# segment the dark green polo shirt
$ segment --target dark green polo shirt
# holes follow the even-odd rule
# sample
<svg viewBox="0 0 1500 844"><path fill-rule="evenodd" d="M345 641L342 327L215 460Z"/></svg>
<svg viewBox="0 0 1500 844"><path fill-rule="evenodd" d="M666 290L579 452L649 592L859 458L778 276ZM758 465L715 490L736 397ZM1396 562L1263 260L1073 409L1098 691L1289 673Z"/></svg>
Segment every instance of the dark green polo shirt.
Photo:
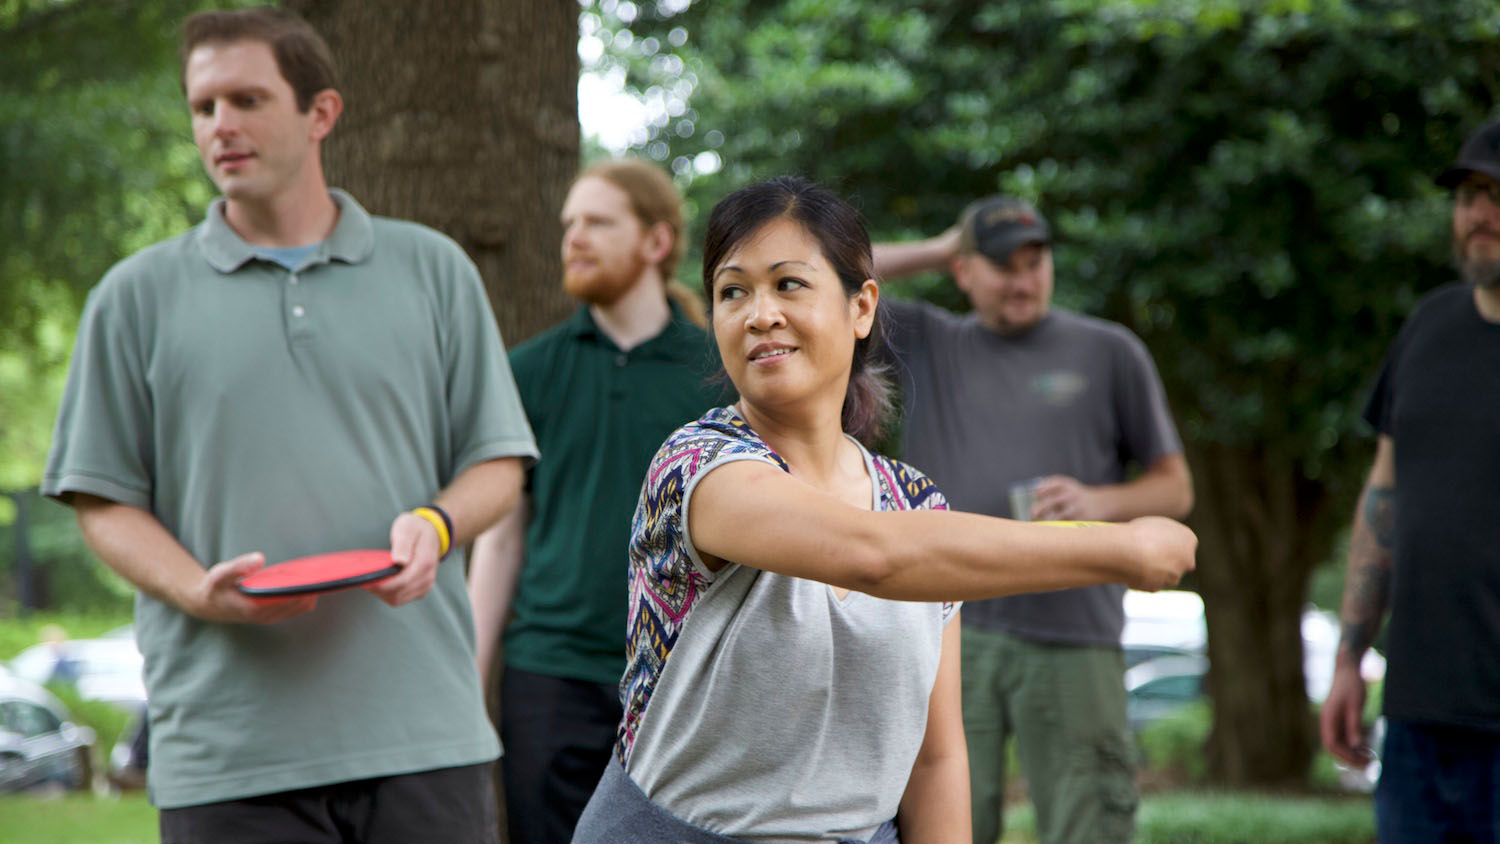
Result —
<svg viewBox="0 0 1500 844"><path fill-rule="evenodd" d="M528 474L531 515L526 535L526 556L504 641L506 663L522 670L601 683L618 683L625 664L627 546L631 522L647 465L668 434L731 397L710 380L719 369L709 336L673 310L673 320L659 335L623 353L597 326L585 306L569 319L513 349L509 360L542 457Z"/></svg>

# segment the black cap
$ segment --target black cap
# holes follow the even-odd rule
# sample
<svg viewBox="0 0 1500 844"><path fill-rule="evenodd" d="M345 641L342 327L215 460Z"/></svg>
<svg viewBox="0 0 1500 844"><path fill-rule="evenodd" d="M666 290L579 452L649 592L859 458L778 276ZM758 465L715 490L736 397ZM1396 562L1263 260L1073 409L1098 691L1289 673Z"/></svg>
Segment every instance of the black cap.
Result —
<svg viewBox="0 0 1500 844"><path fill-rule="evenodd" d="M1485 125L1471 135L1465 142L1456 161L1435 178L1436 184L1446 188L1455 188L1470 172L1478 172L1500 181L1500 119Z"/></svg>
<svg viewBox="0 0 1500 844"><path fill-rule="evenodd" d="M1005 266L1016 248L1029 243L1051 243L1051 235L1047 222L1035 208L1022 200L1000 196L993 196L974 202L966 208L960 218L960 252L979 252L997 265Z"/></svg>

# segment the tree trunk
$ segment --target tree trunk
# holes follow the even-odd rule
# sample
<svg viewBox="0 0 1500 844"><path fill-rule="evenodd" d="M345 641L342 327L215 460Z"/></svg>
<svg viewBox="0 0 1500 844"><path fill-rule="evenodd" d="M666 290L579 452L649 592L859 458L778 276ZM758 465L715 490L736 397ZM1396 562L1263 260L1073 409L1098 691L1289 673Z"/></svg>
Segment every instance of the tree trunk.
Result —
<svg viewBox="0 0 1500 844"><path fill-rule="evenodd" d="M1200 537L1197 577L1206 608L1210 673L1206 684L1214 706L1214 724L1206 747L1211 777L1230 786L1295 787L1304 784L1315 746L1312 712L1306 697L1300 619L1310 572L1325 559L1338 528L1338 514L1324 485L1305 478L1294 458L1249 446L1199 445L1188 449L1196 480L1197 504L1192 522Z"/></svg>
<svg viewBox="0 0 1500 844"><path fill-rule="evenodd" d="M453 237L477 264L508 346L562 319L572 307L561 290L559 210L579 163L577 5L565 0L431 0L419 3L391 0L290 0L284 5L307 18L327 40L339 65L339 86L346 108L324 149L329 183L346 189L373 213L419 221Z"/></svg>

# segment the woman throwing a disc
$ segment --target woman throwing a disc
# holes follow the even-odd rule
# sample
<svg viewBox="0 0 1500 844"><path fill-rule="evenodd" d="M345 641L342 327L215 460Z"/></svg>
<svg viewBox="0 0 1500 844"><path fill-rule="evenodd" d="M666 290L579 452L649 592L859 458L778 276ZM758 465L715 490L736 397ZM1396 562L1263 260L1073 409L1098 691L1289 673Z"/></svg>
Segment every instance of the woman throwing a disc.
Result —
<svg viewBox="0 0 1500 844"><path fill-rule="evenodd" d="M1196 538L1185 527L1160 517L1077 530L954 512L920 471L867 451L888 408L877 362L880 354L879 288L872 276L870 241L857 212L825 189L787 177L730 194L711 211L702 276L715 342L740 400L676 431L654 456L643 485L629 548L629 664L621 685L625 708L615 755L578 827L574 842L968 842L967 764L960 709L958 601L1110 582L1155 590L1174 584L1192 566Z"/></svg>

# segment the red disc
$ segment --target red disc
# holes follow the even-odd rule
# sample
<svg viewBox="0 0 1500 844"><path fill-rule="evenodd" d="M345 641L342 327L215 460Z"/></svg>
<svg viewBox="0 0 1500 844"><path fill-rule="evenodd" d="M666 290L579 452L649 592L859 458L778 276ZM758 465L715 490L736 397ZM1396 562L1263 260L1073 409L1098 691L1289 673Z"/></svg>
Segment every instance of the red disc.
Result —
<svg viewBox="0 0 1500 844"><path fill-rule="evenodd" d="M241 579L237 587L245 594L261 596L290 595L328 591L376 581L397 573L402 566L393 562L390 551L373 549L335 552L298 558L263 568Z"/></svg>

